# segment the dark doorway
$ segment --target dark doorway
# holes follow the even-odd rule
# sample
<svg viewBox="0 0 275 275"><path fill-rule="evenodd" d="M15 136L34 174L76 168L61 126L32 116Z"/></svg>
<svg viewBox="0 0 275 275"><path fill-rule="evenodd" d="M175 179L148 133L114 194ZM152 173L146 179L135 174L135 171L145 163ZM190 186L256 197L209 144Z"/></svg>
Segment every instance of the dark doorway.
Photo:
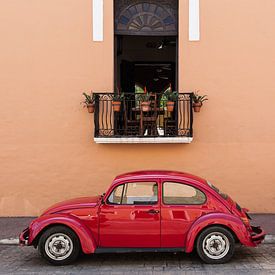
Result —
<svg viewBox="0 0 275 275"><path fill-rule="evenodd" d="M142 89L146 86L147 90L151 92L159 93L165 90L170 84L173 90L177 90L177 47L178 25L178 0L114 0L114 16L115 20L114 24L115 42L115 90L119 89L126 93L131 93L138 89Z"/></svg>
<svg viewBox="0 0 275 275"><path fill-rule="evenodd" d="M170 85L173 90L177 90L177 36L140 36L135 35L131 36L121 35L116 35L115 39L116 43L115 62L115 86L125 93L133 93L136 91L140 91L146 87L148 91L158 93L164 92Z"/></svg>
<svg viewBox="0 0 275 275"><path fill-rule="evenodd" d="M177 90L177 71L178 66L177 61L178 21L178 0L115 0L114 14L115 20L114 24L115 42L115 82L115 92L124 93L124 97L121 112L115 114L116 127L115 128L115 134L119 135L126 132L126 135L141 136L148 135L153 136L164 135L175 135L177 131L177 103L174 111L166 111L166 101L165 91ZM168 133L168 129L173 130L171 134ZM147 109L142 107L147 104Z"/></svg>

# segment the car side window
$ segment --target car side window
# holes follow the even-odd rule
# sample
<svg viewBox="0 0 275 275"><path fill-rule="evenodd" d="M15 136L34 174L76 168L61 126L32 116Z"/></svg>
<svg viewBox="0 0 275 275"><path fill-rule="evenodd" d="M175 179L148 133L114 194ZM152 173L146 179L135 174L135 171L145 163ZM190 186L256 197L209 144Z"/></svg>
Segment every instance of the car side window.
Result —
<svg viewBox="0 0 275 275"><path fill-rule="evenodd" d="M113 191L109 197L108 198L107 202L111 204L121 204L122 200L122 196L124 185L118 185L120 186L115 187Z"/></svg>
<svg viewBox="0 0 275 275"><path fill-rule="evenodd" d="M158 186L156 182L134 182L132 183L127 183L116 187L111 194L108 199L108 202L112 204L135 205L152 205L157 203L158 201Z"/></svg>
<svg viewBox="0 0 275 275"><path fill-rule="evenodd" d="M193 205L197 205L204 204L206 200L206 196L203 192L196 188L192 186L186 184L174 182L164 182L163 185L163 200L164 204L174 204Z"/></svg>

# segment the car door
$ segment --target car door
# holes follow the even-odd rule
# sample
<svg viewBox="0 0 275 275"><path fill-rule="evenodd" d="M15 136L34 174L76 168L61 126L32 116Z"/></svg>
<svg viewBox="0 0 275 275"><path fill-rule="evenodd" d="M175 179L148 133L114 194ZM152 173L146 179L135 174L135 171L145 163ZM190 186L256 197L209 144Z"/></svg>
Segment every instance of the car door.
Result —
<svg viewBox="0 0 275 275"><path fill-rule="evenodd" d="M173 181L169 180L170 181L163 181L161 190L162 194L161 211L161 247L185 247L185 242L188 231L194 221L202 215L210 211L207 206L207 200L206 196L204 192L198 188L187 183L178 181L178 182Z"/></svg>
<svg viewBox="0 0 275 275"><path fill-rule="evenodd" d="M153 248L160 247L160 216L159 187L157 180L151 181L134 181L118 184L111 190L100 208L99 221L99 235L100 241L99 246L102 247L133 248Z"/></svg>

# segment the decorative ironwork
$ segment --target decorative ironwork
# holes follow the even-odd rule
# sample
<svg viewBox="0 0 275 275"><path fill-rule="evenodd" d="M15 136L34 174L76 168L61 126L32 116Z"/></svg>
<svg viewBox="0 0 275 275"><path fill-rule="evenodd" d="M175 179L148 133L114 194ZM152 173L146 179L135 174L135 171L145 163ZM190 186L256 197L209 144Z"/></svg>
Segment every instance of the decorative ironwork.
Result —
<svg viewBox="0 0 275 275"><path fill-rule="evenodd" d="M115 34L150 35L177 35L178 29L177 0L169 0L171 1L163 0L123 0L115 0Z"/></svg>
<svg viewBox="0 0 275 275"><path fill-rule="evenodd" d="M94 116L95 132L95 137L170 137L193 137L192 127L193 121L192 98L191 93L179 93L173 110L168 112L167 99L160 94L151 94L151 97L149 101L149 106L147 110L142 110L142 96L139 94L129 93L124 94L124 98L121 103L121 107L119 111L115 112L112 105L114 93L107 93L101 94L97 93L95 96L95 112Z"/></svg>

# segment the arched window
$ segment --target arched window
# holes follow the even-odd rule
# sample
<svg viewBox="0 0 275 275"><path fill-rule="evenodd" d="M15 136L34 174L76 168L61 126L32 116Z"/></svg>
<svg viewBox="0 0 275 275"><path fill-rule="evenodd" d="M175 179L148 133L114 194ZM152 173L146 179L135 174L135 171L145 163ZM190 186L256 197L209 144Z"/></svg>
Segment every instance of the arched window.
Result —
<svg viewBox="0 0 275 275"><path fill-rule="evenodd" d="M127 35L131 34L146 35L177 35L178 30L177 21L177 0L146 0L148 1L140 0L128 0L124 1L120 0L115 0L115 34L123 34Z"/></svg>

